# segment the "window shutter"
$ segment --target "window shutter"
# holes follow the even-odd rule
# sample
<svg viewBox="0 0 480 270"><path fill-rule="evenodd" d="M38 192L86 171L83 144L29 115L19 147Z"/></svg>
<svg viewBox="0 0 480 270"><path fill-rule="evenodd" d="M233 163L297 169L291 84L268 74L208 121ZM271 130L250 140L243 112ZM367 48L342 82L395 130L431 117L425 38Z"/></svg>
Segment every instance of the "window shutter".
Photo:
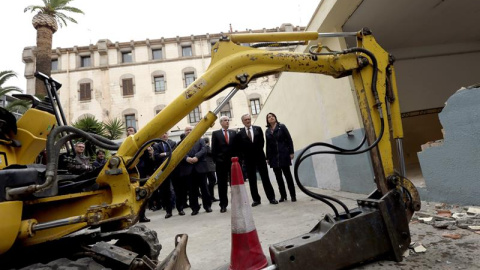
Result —
<svg viewBox="0 0 480 270"><path fill-rule="evenodd" d="M91 98L91 92L90 83L83 83L81 84L80 85L80 100L90 100Z"/></svg>
<svg viewBox="0 0 480 270"><path fill-rule="evenodd" d="M124 79L122 83L123 85L123 94L124 96L129 95L133 95L133 80L131 79Z"/></svg>

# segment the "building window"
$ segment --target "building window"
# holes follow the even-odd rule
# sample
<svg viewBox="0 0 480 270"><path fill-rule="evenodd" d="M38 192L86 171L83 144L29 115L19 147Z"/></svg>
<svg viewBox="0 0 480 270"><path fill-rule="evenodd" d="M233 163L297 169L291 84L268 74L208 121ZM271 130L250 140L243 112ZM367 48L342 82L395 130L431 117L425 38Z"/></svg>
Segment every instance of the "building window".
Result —
<svg viewBox="0 0 480 270"><path fill-rule="evenodd" d="M122 80L123 96L129 96L134 94L133 87L133 79L131 78L127 78L129 79L124 79Z"/></svg>
<svg viewBox="0 0 480 270"><path fill-rule="evenodd" d="M132 61L132 52L130 51L126 52L122 52L122 63L131 63Z"/></svg>
<svg viewBox="0 0 480 270"><path fill-rule="evenodd" d="M258 115L260 112L261 107L260 104L260 99L250 99L250 103L251 113L253 115Z"/></svg>
<svg viewBox="0 0 480 270"><path fill-rule="evenodd" d="M164 76L155 76L154 79L154 86L155 92L165 92L165 81Z"/></svg>
<svg viewBox="0 0 480 270"><path fill-rule="evenodd" d="M135 114L127 114L129 115L125 115L125 121L126 127L132 127L136 129L134 130L138 130L136 124Z"/></svg>
<svg viewBox="0 0 480 270"><path fill-rule="evenodd" d="M58 59L52 59L51 62L51 70L54 71L58 70Z"/></svg>
<svg viewBox="0 0 480 270"><path fill-rule="evenodd" d="M92 100L91 99L91 87L90 83L81 83L80 86L80 101Z"/></svg>
<svg viewBox="0 0 480 270"><path fill-rule="evenodd" d="M185 57L193 56L192 50L192 46L190 45L186 45L188 46L182 46L182 56Z"/></svg>
<svg viewBox="0 0 480 270"><path fill-rule="evenodd" d="M89 56L81 56L80 59L80 67L90 67L91 65L91 57Z"/></svg>
<svg viewBox="0 0 480 270"><path fill-rule="evenodd" d="M227 117L231 118L231 111L223 111L223 109L220 113L220 116L229 116Z"/></svg>
<svg viewBox="0 0 480 270"><path fill-rule="evenodd" d="M186 72L185 74L184 72L185 82L185 88L186 88L192 83L195 81L195 76L194 72Z"/></svg>
<svg viewBox="0 0 480 270"><path fill-rule="evenodd" d="M159 49L152 49L152 59L154 60L158 60L163 58L163 52L161 48Z"/></svg>
<svg viewBox="0 0 480 270"><path fill-rule="evenodd" d="M201 116L200 107L196 107L194 110L189 113L189 123L196 123L200 121L201 120Z"/></svg>
<svg viewBox="0 0 480 270"><path fill-rule="evenodd" d="M229 102L225 104L220 111L220 116L228 116L230 118L232 117L231 108L230 102ZM221 103L224 99L225 98L221 98L217 100L217 105L221 104Z"/></svg>

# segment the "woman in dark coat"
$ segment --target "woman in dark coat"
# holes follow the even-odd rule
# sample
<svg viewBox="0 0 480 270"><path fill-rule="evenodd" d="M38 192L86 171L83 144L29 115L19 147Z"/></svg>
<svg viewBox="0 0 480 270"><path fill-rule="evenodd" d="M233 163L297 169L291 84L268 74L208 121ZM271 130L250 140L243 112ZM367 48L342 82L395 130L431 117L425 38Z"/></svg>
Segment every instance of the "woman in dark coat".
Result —
<svg viewBox="0 0 480 270"><path fill-rule="evenodd" d="M282 176L282 172L285 177L291 198L292 202L296 201L295 187L292 175L290 170L291 162L294 156L294 148L292 139L286 126L278 122L276 115L272 113L268 113L266 117L267 125L267 129L265 133L266 139L266 152L267 162L274 171L278 185L281 197L279 202L287 201L287 196Z"/></svg>

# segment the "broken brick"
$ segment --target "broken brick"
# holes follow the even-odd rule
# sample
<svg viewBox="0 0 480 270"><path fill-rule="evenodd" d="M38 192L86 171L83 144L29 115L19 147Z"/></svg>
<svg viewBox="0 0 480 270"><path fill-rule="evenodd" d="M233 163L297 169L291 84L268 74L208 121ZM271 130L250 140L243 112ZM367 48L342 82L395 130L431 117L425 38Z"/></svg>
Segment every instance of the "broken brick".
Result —
<svg viewBox="0 0 480 270"><path fill-rule="evenodd" d="M449 210L448 210L441 209L437 210L437 216L444 217L451 217L452 215L451 211Z"/></svg>
<svg viewBox="0 0 480 270"><path fill-rule="evenodd" d="M462 235L458 234L452 234L446 233L441 235L444 237L454 239L458 239L462 238Z"/></svg>

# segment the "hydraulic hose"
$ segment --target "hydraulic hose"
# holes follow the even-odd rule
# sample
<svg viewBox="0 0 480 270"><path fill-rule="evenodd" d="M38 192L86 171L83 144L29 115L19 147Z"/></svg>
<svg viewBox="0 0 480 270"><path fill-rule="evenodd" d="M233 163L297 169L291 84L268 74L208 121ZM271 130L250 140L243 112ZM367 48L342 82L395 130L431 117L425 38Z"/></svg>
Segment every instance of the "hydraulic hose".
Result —
<svg viewBox="0 0 480 270"><path fill-rule="evenodd" d="M25 187L13 188L8 191L8 195L10 196L30 194L50 188L54 183L56 179L59 153L64 144L71 140L71 139L80 137L91 141L96 145L109 150L118 150L119 145L110 140L96 134L89 133L79 129L69 126L61 126L53 129L52 132L48 135L47 142L47 163L45 175L46 179L44 183L40 185L30 185ZM61 138L57 141L55 141L58 135L62 133L66 131L68 135Z"/></svg>
<svg viewBox="0 0 480 270"><path fill-rule="evenodd" d="M300 182L298 171L300 164L307 158L314 155L321 154L357 155L369 151L377 146L383 136L385 126L381 104L379 100L376 84L378 75L378 65L374 54L363 48L355 47L342 51L330 51L326 53L319 53L315 52L310 48L309 52L314 55L330 55L354 53L359 52L367 55L371 59L373 68L372 81L372 94L374 95L377 109L379 114L381 126L378 138L368 147L359 151L359 150L366 141L366 134L365 134L361 143L356 147L352 149L345 149L331 144L320 142L311 144L304 149L302 151L298 157L294 165L294 172L295 180L300 189L306 194L325 203L332 208L337 218L339 218L339 213L335 206L327 200L337 202L345 211L348 216L350 213L347 206L339 200L329 196L316 193L309 190ZM316 146L322 146L337 150L335 151L318 151L310 153L306 155L305 154L308 150Z"/></svg>

